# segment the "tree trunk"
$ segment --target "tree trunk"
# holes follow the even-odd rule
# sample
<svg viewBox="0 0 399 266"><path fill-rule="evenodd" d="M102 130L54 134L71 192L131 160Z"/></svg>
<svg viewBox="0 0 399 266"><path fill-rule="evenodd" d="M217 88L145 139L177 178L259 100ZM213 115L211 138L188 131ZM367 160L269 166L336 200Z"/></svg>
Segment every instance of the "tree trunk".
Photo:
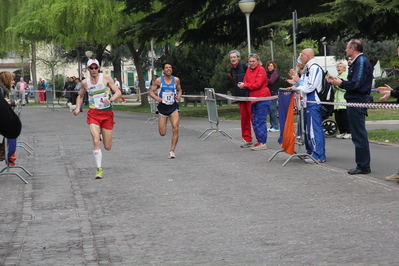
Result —
<svg viewBox="0 0 399 266"><path fill-rule="evenodd" d="M121 84L122 82L121 76L122 78L121 71L121 59L119 58L114 58L113 62L112 62L114 70L114 77L117 78L117 79Z"/></svg>
<svg viewBox="0 0 399 266"><path fill-rule="evenodd" d="M143 93L147 92L145 85L143 69L142 64L140 58L140 54L142 50L140 47L136 52L136 50L132 42L127 42L126 44L133 57L133 59L139 79L140 87L140 92ZM148 96L148 94L145 94L141 96L141 105L149 105Z"/></svg>
<svg viewBox="0 0 399 266"><path fill-rule="evenodd" d="M37 82L36 65L36 44L35 42L31 42L31 65L30 63L31 73L32 83L33 83L35 103L40 103L40 96L38 90Z"/></svg>

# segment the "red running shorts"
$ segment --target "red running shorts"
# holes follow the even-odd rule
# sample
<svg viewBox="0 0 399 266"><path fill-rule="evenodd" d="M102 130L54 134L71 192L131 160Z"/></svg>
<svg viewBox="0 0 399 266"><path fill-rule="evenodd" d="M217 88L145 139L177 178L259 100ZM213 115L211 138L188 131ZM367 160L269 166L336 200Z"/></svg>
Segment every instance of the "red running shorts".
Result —
<svg viewBox="0 0 399 266"><path fill-rule="evenodd" d="M95 124L100 126L100 128L103 128L108 130L112 130L114 127L115 122L114 121L114 114L112 110L107 110L105 111L93 109L89 109L88 113L87 114L87 124Z"/></svg>

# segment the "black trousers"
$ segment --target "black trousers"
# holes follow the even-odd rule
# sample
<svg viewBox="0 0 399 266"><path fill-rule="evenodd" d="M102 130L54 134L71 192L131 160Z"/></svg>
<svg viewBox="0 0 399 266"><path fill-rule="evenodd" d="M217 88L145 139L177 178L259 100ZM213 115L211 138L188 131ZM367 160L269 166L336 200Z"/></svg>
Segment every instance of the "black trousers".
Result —
<svg viewBox="0 0 399 266"><path fill-rule="evenodd" d="M337 109L333 111L335 112L335 118L340 134L346 133L350 133L348 118L346 109Z"/></svg>

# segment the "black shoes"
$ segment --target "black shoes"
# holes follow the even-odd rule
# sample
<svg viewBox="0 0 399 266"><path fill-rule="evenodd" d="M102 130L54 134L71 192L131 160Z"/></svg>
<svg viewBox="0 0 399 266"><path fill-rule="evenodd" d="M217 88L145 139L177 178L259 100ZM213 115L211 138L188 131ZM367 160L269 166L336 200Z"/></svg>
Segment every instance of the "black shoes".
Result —
<svg viewBox="0 0 399 266"><path fill-rule="evenodd" d="M371 170L370 169L366 170L356 169L358 168L352 168L354 169L350 169L348 172L348 174L352 175L359 174L367 174L371 173Z"/></svg>

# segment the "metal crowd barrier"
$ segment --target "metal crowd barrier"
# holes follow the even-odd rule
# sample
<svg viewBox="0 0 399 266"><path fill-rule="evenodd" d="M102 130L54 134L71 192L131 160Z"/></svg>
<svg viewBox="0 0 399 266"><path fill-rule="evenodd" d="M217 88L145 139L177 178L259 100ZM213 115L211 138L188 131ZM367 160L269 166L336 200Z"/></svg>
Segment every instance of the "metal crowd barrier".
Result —
<svg viewBox="0 0 399 266"><path fill-rule="evenodd" d="M208 115L208 117L211 127L202 132L199 137L200 138L208 131L212 131L202 140L205 141L212 133L217 132L221 133L222 135L231 138L229 139L233 139L230 135L225 132L226 131L219 130L219 123L217 107L216 95L214 89L212 88L205 88L205 99L207 107ZM213 124L215 124L215 128L214 129Z"/></svg>
<svg viewBox="0 0 399 266"><path fill-rule="evenodd" d="M22 166L18 165L15 165L11 166L8 160L8 139L4 137L4 145L5 157L6 167L5 167L1 170L0 171L0 175L14 175L18 176L26 185L28 183L21 175L15 172L12 172L9 170L17 168L21 169L26 172L29 176L33 175ZM30 145L23 141L19 141L17 137L17 147L21 147L31 155L33 153L29 150L33 150L33 149ZM20 93L19 92L20 99L17 100L19 100L19 104L15 107L14 112L20 117L22 109L22 104L24 96ZM14 94L12 98L11 96L10 99L14 99L15 101L15 97Z"/></svg>
<svg viewBox="0 0 399 266"><path fill-rule="evenodd" d="M10 170L12 169L19 168L23 170L30 176L32 176L33 175L29 172L23 167L18 165L14 165L14 166L9 165L8 156L8 139L6 138L4 138L4 142L5 156L6 167L5 167L0 171L0 175L15 175L19 177L25 184L28 184L28 182L19 174L15 172L11 172Z"/></svg>
<svg viewBox="0 0 399 266"><path fill-rule="evenodd" d="M289 91L280 87L278 101L279 99L279 107L278 111L279 113L279 117L286 117L288 112L294 112L294 110L290 110L290 104L287 110L282 110L285 105L282 101L284 101L284 98L282 94L289 94L290 98L294 97L296 104L296 116L300 119L297 119L298 123L297 124L297 130L295 136L295 143L294 145L298 146L298 151L294 150L294 154L290 155L288 159L284 162L282 166L284 166L294 157L298 157L302 159L304 158L308 158L312 159L315 163L319 163L313 157L305 152L301 152L302 146L306 145L305 144L304 116L303 102L300 99L300 95L298 90L291 90ZM288 125L286 125L286 121L280 121L280 136L279 140L282 145L284 144L283 141L285 130ZM285 152L284 147L283 149L276 151L273 155L268 161L272 161L274 157L276 157L279 152Z"/></svg>
<svg viewBox="0 0 399 266"><path fill-rule="evenodd" d="M157 103L155 99L151 98L150 99L150 108L152 115L152 117L148 118L145 123L152 121L151 125L152 124L158 120L158 117L156 116L157 112Z"/></svg>
<svg viewBox="0 0 399 266"><path fill-rule="evenodd" d="M54 100L55 96L52 90L46 90L45 95L46 93L46 101L47 107L50 107L54 112Z"/></svg>
<svg viewBox="0 0 399 266"><path fill-rule="evenodd" d="M32 151L34 150L28 143L24 141L19 141L21 140L17 139L17 147L21 147L22 148L31 155L32 155ZM22 105L20 104L15 107L14 111L20 119L20 117L22 109Z"/></svg>

